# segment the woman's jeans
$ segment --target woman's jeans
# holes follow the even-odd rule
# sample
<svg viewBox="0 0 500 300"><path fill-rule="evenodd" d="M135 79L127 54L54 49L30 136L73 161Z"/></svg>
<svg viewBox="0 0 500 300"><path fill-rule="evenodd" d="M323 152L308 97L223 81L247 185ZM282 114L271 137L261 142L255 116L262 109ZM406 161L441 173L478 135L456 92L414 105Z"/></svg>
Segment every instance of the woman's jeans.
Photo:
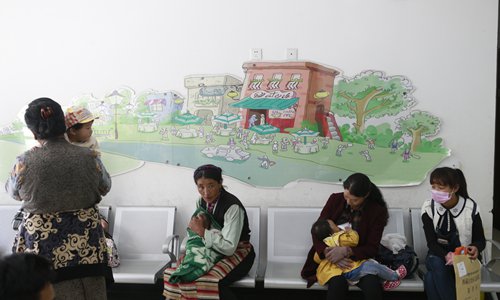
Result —
<svg viewBox="0 0 500 300"><path fill-rule="evenodd" d="M453 266L449 266L445 265L445 260L441 257L431 254L427 254L426 263L427 272L424 276L424 287L428 300L456 300L455 277Z"/></svg>
<svg viewBox="0 0 500 300"><path fill-rule="evenodd" d="M355 269L349 272L343 274L346 279L352 282L356 282L366 275L370 274L375 275L379 277L384 280L394 281L398 279L398 274L393 270L384 265L372 260L367 260Z"/></svg>

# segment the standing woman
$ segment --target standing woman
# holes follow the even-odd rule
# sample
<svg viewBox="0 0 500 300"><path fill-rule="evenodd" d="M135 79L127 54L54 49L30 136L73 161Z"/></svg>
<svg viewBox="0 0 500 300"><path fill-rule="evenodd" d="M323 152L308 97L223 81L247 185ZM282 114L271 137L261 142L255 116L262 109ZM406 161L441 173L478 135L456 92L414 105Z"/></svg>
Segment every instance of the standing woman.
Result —
<svg viewBox="0 0 500 300"><path fill-rule="evenodd" d="M455 276L453 266L453 253L456 247L466 246L467 254L473 259L478 258L480 252L485 248L486 242L478 205L475 201L469 198L466 181L463 172L459 169L446 167L434 169L430 177L432 199L426 201L422 207L422 221L429 251L426 260L427 272L424 276L424 286L428 300L452 299L456 298Z"/></svg>
<svg viewBox="0 0 500 300"><path fill-rule="evenodd" d="M89 149L73 145L65 140L64 135L66 130L63 111L58 103L48 98L40 98L31 102L25 112L25 123L32 132L39 145L27 151L18 157L5 187L10 196L22 202L24 216L13 248L14 252L26 252L35 253L45 257L52 263L57 275L54 287L57 299L106 299L105 274L109 274L104 233L100 224L97 205L111 187L111 179L99 158Z"/></svg>
<svg viewBox="0 0 500 300"><path fill-rule="evenodd" d="M179 299L183 295L190 298L206 298L212 299L218 287L219 299L224 300L236 299L235 295L228 286L247 275L253 264L255 257L255 253L252 246L249 242L250 238L250 229L246 210L238 198L225 190L222 184L222 169L213 165L202 165L194 171L194 181L201 197L197 203L197 209L202 209L213 216L222 229L205 229L202 218L192 218L188 226L193 231L203 238L206 247L225 255L209 272L192 283L184 283L180 285L168 283L168 270L165 279L165 295L167 299ZM218 284L213 290L212 284ZM214 278L218 278L218 282L214 282Z"/></svg>
<svg viewBox="0 0 500 300"><path fill-rule="evenodd" d="M308 287L317 282L316 271L318 266L313 259L315 252L319 255L321 259L325 258L340 268L346 268L351 266L353 260L360 260L374 258L377 253L384 228L388 220L388 211L386 203L378 187L365 175L361 173L354 173L343 182L344 192L332 194L323 208L318 219L328 219L340 226L349 226L359 234L359 244L354 247L328 247L324 242L313 237L313 246L310 251L301 273L302 277L308 281ZM379 276L369 274L361 278L357 285L362 291L365 299L382 299L383 291ZM342 274L331 278L328 282L327 300L333 299L337 300L350 299L348 295L348 282Z"/></svg>

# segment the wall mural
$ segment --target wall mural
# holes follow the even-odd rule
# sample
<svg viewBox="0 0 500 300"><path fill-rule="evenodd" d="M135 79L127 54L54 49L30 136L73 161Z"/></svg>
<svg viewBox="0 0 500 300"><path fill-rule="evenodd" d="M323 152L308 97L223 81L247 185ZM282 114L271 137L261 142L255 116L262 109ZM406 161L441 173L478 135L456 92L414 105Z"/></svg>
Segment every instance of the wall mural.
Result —
<svg viewBox="0 0 500 300"><path fill-rule="evenodd" d="M130 87L121 87L103 96L82 95L63 105L82 105L100 117L93 124L94 134L100 142L104 163L113 175L131 171L148 161L194 168L207 162L221 166L225 174L252 185L266 187L281 187L298 180L340 183L353 172L362 172L369 175L376 184L383 186L419 185L434 167L450 154L450 150L444 147L442 138L438 137L441 121L431 113L415 109L417 103L413 96L414 88L410 80L404 76L391 76L379 71L364 71L352 77L341 77L336 69L308 61L288 61L284 62L251 62L243 64L244 80L230 74L186 76L184 80L185 94L174 90L136 92ZM15 156L32 143L21 117L0 129L0 150L5 154L0 161L0 169L6 174L10 169Z"/></svg>

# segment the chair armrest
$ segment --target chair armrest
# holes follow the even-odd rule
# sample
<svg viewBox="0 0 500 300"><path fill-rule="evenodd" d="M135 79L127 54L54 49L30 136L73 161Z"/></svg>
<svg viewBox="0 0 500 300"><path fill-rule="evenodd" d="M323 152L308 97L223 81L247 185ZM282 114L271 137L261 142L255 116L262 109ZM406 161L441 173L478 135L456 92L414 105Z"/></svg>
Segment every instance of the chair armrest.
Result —
<svg viewBox="0 0 500 300"><path fill-rule="evenodd" d="M176 234L167 237L165 241L162 245L162 253L170 255L171 261L175 262L178 256L179 252L179 236Z"/></svg>
<svg viewBox="0 0 500 300"><path fill-rule="evenodd" d="M186 235L181 242L180 245L179 254L180 256L185 255L186 251L186 246L188 238Z"/></svg>
<svg viewBox="0 0 500 300"><path fill-rule="evenodd" d="M486 241L491 243L493 247L494 246L495 247L499 250L500 250L500 242L494 241L496 240L486 239Z"/></svg>
<svg viewBox="0 0 500 300"><path fill-rule="evenodd" d="M493 265L498 261L496 260L500 260L500 257L492 257L490 258L485 256L484 259L484 265L487 269L491 271L493 267ZM500 243L496 241L490 239L486 239L487 242L491 243L491 245L499 250L500 250ZM491 253L493 252L492 250Z"/></svg>

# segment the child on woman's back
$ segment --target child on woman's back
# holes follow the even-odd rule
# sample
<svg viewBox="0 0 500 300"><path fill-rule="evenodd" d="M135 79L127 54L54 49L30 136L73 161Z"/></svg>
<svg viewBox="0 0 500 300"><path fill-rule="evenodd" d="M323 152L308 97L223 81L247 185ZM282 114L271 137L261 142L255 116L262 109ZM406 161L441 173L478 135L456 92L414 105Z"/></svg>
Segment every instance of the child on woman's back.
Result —
<svg viewBox="0 0 500 300"><path fill-rule="evenodd" d="M71 107L67 109L65 117L66 128L66 132L65 136L68 141L73 144L83 147L87 147L95 151L100 156L99 146L97 141L93 135L92 126L94 121L98 117L94 117L92 113L87 109L83 107Z"/></svg>
<svg viewBox="0 0 500 300"><path fill-rule="evenodd" d="M316 252L314 259L319 265L316 274L319 284L324 285L333 277L342 274L347 279L350 284L355 284L364 276L368 274L376 275L384 280L383 285L384 290L389 290L399 286L402 278L406 277L407 271L403 264L397 270L393 270L371 259L358 261L352 261L351 269L342 269L337 266L326 259L321 259ZM354 247L358 244L359 238L357 232L347 227L342 231L332 220L320 219L312 225L311 232L318 240L322 240L325 244L331 247Z"/></svg>

